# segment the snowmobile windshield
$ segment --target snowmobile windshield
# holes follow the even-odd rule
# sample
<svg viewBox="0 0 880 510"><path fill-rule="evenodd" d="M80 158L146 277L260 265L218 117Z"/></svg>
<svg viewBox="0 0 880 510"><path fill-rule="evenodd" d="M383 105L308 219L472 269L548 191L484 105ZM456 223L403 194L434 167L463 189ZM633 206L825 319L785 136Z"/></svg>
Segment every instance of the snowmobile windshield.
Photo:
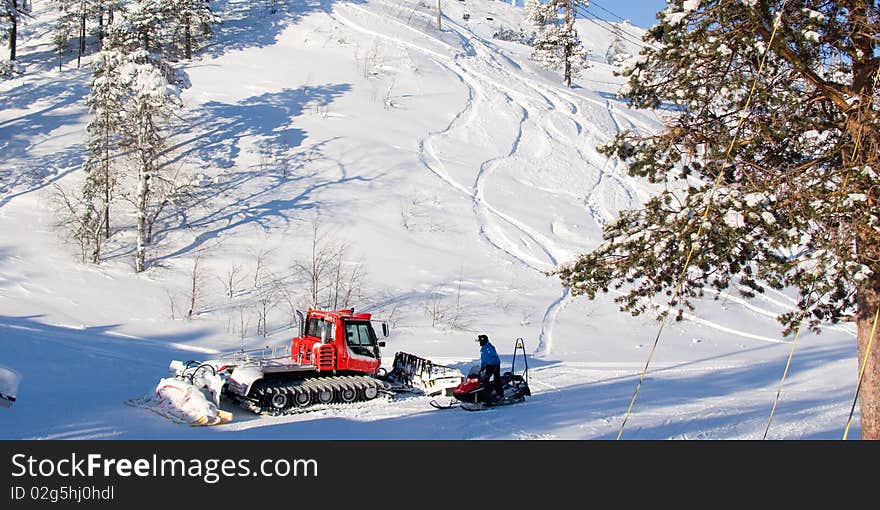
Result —
<svg viewBox="0 0 880 510"><path fill-rule="evenodd" d="M479 377L481 372L481 368L479 364L475 364L470 367L467 377L470 378L475 377Z"/></svg>

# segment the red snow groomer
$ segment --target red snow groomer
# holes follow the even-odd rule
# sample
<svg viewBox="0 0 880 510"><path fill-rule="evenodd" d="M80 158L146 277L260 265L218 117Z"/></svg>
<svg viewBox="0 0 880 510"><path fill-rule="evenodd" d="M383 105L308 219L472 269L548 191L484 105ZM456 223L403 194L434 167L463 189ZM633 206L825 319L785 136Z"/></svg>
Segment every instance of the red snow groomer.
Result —
<svg viewBox="0 0 880 510"><path fill-rule="evenodd" d="M449 394L464 378L460 371L408 353L396 352L391 372L381 369L382 360L379 349L386 344L376 336L371 313L354 313L353 309L326 311L309 309L305 314L299 311L299 335L291 340L290 348L279 353L265 349L229 353L207 361L171 362L174 378L164 379L158 388L165 388L167 395L157 390L158 396L173 401L181 391L177 386L193 386L218 408L221 396L229 397L255 413L276 415L296 412L317 405L343 404L374 399L381 395L389 396L401 392L419 392L429 395ZM383 336L388 334L387 323L380 324ZM208 417L207 424L220 423Z"/></svg>

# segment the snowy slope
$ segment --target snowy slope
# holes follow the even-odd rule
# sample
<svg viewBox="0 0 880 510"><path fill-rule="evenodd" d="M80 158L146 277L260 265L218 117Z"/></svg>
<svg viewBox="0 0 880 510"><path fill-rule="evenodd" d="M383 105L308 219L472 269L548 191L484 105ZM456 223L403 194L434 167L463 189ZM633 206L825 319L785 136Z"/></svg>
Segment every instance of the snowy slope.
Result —
<svg viewBox="0 0 880 510"><path fill-rule="evenodd" d="M75 189L81 178L88 70L66 61L60 73L49 43L50 2L35 2L37 17L27 28L20 53L28 74L0 86L0 364L23 376L14 407L0 410L0 438L323 438L606 439L615 437L659 326L652 318L622 315L609 296L592 301L571 297L546 271L599 243L602 226L622 208L637 206L654 191L644 183L626 176L622 164L595 151L621 128L647 133L662 127L659 113L631 110L614 95L622 80L601 60L611 34L582 21L578 29L597 59L570 90L560 85L558 76L528 62L528 46L491 38L498 29L524 27L521 8L489 0L447 1L440 32L430 2L375 0L363 2L282 2L274 14L258 2L216 1L222 20L213 43L186 67L193 85L183 95L186 108L174 127L172 166L212 184L209 198L188 213L164 217L151 269L140 276L132 272L131 225L115 236L108 260L96 267L77 263L75 246L63 242L55 225L54 186ZM256 334L261 288L253 284L257 269L304 297L291 266L307 254L316 216L324 238L348 244L347 255L364 270L363 296L354 306L390 320L394 327L383 355L388 363L399 349L465 368L477 359L476 333L488 333L508 366L516 337L523 337L529 350L533 396L523 405L477 413L433 410L422 397L277 418L259 418L239 409L232 424L205 429L178 426L123 402L150 392L172 359L201 359L217 351L265 346L283 347L292 335L288 304L276 294L270 307L267 339ZM791 297L773 293L751 302L724 294L665 331L626 428L624 438L761 438L793 339L781 337L773 316L794 306ZM801 338L769 436L775 438L838 438L844 427L857 375L853 328L837 327ZM202 286L194 319L186 321L188 279L198 256ZM244 275L232 298L226 296L222 280L236 264Z"/></svg>

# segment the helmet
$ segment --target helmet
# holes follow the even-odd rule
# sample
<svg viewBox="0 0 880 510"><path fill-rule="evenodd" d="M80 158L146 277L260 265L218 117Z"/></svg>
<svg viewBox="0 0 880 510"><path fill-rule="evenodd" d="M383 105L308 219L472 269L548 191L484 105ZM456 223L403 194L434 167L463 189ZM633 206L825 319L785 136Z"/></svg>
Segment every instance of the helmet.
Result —
<svg viewBox="0 0 880 510"><path fill-rule="evenodd" d="M488 336L484 334L479 334L476 340L476 341L480 343L482 345L488 342L489 341Z"/></svg>

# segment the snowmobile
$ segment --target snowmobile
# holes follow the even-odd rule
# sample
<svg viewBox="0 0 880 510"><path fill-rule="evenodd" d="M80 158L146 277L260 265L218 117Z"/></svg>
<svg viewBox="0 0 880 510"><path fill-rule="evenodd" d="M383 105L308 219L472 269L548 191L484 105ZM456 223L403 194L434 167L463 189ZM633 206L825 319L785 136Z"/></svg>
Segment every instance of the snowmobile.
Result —
<svg viewBox="0 0 880 510"><path fill-rule="evenodd" d="M433 399L430 403L433 407L440 409L459 407L470 411L481 410L493 407L523 402L527 396L531 395L528 383L528 364L523 339L519 337L516 342L510 371L504 372L501 376L503 395L498 395L488 377L478 364L473 366L464 380L452 392L454 399L445 404ZM518 375L515 368L517 356L521 349L524 363L524 371Z"/></svg>

